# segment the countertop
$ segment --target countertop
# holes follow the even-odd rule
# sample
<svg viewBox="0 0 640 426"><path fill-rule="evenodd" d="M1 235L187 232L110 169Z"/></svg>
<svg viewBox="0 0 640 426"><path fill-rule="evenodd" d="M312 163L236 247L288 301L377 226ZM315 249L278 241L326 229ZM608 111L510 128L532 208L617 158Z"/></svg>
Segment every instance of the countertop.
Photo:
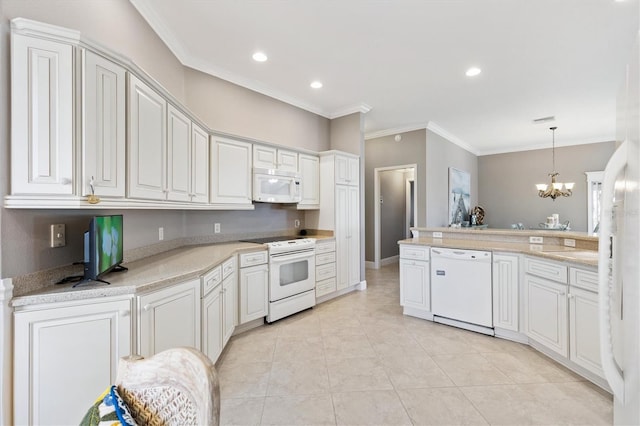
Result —
<svg viewBox="0 0 640 426"><path fill-rule="evenodd" d="M420 238L408 239L399 241L398 244L418 245L436 247L491 251L496 252L510 252L536 256L557 261L570 262L590 266L598 267L597 251L583 249L549 244L549 245L528 244L519 242L454 239L451 238L443 239L428 237L418 237Z"/></svg>

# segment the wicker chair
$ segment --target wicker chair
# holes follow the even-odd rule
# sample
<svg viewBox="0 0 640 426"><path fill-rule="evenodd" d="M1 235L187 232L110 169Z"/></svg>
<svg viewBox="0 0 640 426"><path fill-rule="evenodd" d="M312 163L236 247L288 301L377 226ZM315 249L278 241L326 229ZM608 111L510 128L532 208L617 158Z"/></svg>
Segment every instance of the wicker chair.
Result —
<svg viewBox="0 0 640 426"><path fill-rule="evenodd" d="M120 394L127 404L138 425L219 425L220 399L218 379L214 364L203 354L194 348L174 348L159 353L147 359L137 356L122 358L119 363L116 384Z"/></svg>

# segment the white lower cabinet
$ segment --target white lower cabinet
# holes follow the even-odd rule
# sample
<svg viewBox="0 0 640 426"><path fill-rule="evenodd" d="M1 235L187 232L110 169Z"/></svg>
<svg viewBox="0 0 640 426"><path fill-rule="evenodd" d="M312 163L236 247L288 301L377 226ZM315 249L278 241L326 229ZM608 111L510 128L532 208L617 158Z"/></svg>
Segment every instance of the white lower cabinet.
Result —
<svg viewBox="0 0 640 426"><path fill-rule="evenodd" d="M239 303L240 307L239 314L239 324L243 324L264 317L268 314L268 291L269 269L267 262L268 258L265 251L259 254L253 253L240 254L240 267ZM261 264L256 264L248 259L259 259L254 262L261 262ZM254 265L244 267L242 265Z"/></svg>
<svg viewBox="0 0 640 426"><path fill-rule="evenodd" d="M58 425L79 423L86 411L106 388L114 383L119 359L131 354L131 297L124 299L92 300L70 303L51 304L42 309L36 306L15 313L14 392L14 424Z"/></svg>
<svg viewBox="0 0 640 426"><path fill-rule="evenodd" d="M567 285L558 283L547 279L524 274L525 302L525 334L532 339L564 357L568 357L568 341L567 337L568 323L567 300Z"/></svg>
<svg viewBox="0 0 640 426"><path fill-rule="evenodd" d="M195 279L150 293L137 296L138 320L137 330L138 334L138 345L137 352L145 358L167 349L182 346L192 347L200 349L201 338L200 309L200 279Z"/></svg>
<svg viewBox="0 0 640 426"><path fill-rule="evenodd" d="M600 342L598 302L598 294L580 289L572 287L570 291L569 302L570 344L570 359L577 364L595 374L601 377L605 377L601 367L600 348Z"/></svg>
<svg viewBox="0 0 640 426"><path fill-rule="evenodd" d="M429 261L415 260L400 258L400 303L403 307L419 309L425 311L430 311L430 274Z"/></svg>
<svg viewBox="0 0 640 426"><path fill-rule="evenodd" d="M202 298L202 349L206 356L214 363L222 352L223 346L222 339L223 309L222 303L223 297L222 287L220 283L219 285Z"/></svg>
<svg viewBox="0 0 640 426"><path fill-rule="evenodd" d="M492 284L493 290L493 319L494 327L514 331L518 331L519 327L518 324L519 318L518 314L519 298L518 285L519 287L519 277L518 273L519 256L513 255L494 253L493 258Z"/></svg>

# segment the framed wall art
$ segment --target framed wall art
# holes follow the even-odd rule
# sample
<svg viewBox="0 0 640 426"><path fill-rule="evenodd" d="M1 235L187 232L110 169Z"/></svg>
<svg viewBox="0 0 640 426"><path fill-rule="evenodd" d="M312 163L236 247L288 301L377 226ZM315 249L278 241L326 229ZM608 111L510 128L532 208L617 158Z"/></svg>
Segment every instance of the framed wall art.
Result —
<svg viewBox="0 0 640 426"><path fill-rule="evenodd" d="M470 173L451 167L449 167L449 208L448 210L449 224L460 224L465 221L468 221L470 208Z"/></svg>

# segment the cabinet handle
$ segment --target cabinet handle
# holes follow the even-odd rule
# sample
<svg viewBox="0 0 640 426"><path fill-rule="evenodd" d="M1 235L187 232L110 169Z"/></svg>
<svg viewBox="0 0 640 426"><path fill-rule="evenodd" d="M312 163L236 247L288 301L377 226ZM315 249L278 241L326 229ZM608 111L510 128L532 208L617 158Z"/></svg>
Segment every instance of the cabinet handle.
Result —
<svg viewBox="0 0 640 426"><path fill-rule="evenodd" d="M148 304L144 306L143 309L145 311L149 311L151 309L151 305L149 304Z"/></svg>

